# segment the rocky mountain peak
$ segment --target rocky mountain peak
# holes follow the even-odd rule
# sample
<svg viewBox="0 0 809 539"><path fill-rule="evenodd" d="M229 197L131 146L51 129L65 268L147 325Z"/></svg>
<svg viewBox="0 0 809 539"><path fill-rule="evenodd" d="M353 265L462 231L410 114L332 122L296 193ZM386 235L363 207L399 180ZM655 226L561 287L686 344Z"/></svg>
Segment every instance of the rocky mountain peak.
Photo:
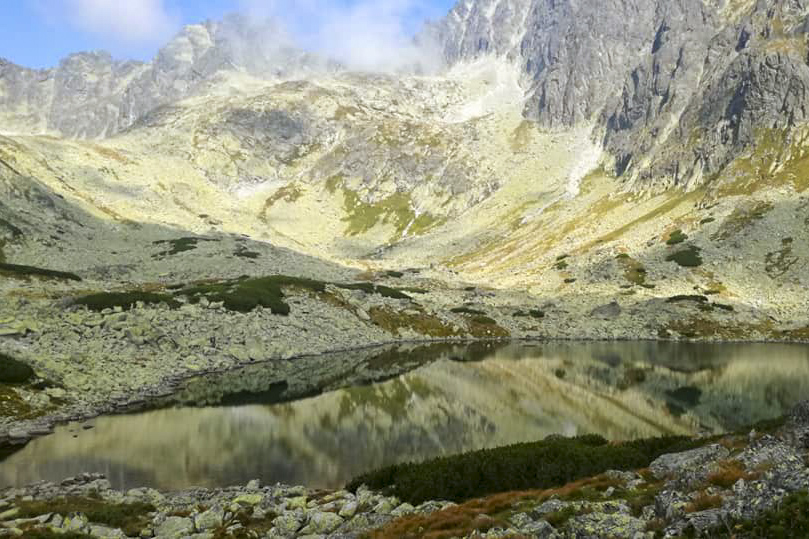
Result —
<svg viewBox="0 0 809 539"><path fill-rule="evenodd" d="M521 66L527 97L524 115L546 129L565 130L577 125L593 125L593 137L601 143L612 158L611 169L642 184L695 186L716 173L753 144L759 127L789 129L805 119L807 60L806 45L807 7L804 1L680 0L579 0L466 0L458 3L443 21L427 29L443 43L444 56L453 64L492 54L507 58Z"/></svg>

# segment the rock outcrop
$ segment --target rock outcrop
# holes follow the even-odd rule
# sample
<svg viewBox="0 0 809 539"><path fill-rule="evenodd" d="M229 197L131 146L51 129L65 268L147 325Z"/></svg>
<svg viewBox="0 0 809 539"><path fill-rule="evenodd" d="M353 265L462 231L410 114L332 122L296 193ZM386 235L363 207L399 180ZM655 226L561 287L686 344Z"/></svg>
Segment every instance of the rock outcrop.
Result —
<svg viewBox="0 0 809 539"><path fill-rule="evenodd" d="M612 155L614 172L643 182L641 186L692 186L707 180L756 142L762 128L788 130L806 120L808 72L806 57L807 4L802 1L755 2L686 0L635 1L485 0L459 3L443 21L427 30L442 42L447 61L454 63L492 54L505 56L520 64L528 97L524 114L545 128L561 130L582 123L595 125L594 135Z"/></svg>
<svg viewBox="0 0 809 539"><path fill-rule="evenodd" d="M242 16L232 15L219 22L210 21L187 26L148 63L115 60L106 52L72 53L55 68L44 70L32 70L0 59L0 118L4 131L31 133L52 133L81 138L95 138L107 136L120 132L154 109L189 96L207 92L216 86L225 86L226 73L240 73L263 79L277 79L314 70L323 71L333 69L334 65L287 45L281 29L269 23L255 23Z"/></svg>

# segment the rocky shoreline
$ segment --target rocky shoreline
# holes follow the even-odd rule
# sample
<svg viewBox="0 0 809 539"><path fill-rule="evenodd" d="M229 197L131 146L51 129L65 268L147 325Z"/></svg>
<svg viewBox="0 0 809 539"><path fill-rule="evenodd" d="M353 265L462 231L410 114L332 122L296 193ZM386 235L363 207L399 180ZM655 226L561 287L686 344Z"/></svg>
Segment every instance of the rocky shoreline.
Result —
<svg viewBox="0 0 809 539"><path fill-rule="evenodd" d="M482 508L493 506L489 497L466 503L431 501L414 505L361 486L356 492L312 490L299 486L262 486L257 480L240 487L162 492L148 488L115 491L103 476L87 474L57 483L42 482L27 487L0 489L0 536L56 537L74 533L66 537L95 538L155 537L160 539L238 537L307 537L311 538L420 537L420 533L406 532L408 525L418 524L424 533L448 519L467 517L467 532L458 537L629 538L678 537L688 533L699 536L733 531L742 538L747 525L809 487L809 400L797 406L783 421L764 432L751 431L706 439L701 446L684 452L661 455L645 470L605 470L603 474L556 489L515 494L510 499L503 493L497 514L484 514ZM430 536L452 537L452 532Z"/></svg>

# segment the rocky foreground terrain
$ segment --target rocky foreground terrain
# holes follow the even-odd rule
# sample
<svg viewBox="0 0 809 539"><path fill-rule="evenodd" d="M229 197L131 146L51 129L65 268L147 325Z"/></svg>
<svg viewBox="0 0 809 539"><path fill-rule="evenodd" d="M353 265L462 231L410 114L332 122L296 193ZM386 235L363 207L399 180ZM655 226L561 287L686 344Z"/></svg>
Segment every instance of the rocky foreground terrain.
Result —
<svg viewBox="0 0 809 539"><path fill-rule="evenodd" d="M188 26L148 63L121 62L101 53L71 55L53 70L33 70L0 60L0 415L0 443L20 443L51 431L55 423L144 404L172 392L182 380L199 373L392 342L482 339L633 339L804 342L809 339L809 211L807 145L809 4L802 0L466 0L417 36L429 62L393 73L363 73L272 40L275 27L238 17ZM247 505L232 501L240 492L206 493L246 526L272 505L284 516L286 489L250 490ZM792 458L797 450L768 437L747 448ZM95 488L120 501L91 477L60 488ZM676 528L680 514L657 508L654 517ZM167 528L197 526L189 515L172 515ZM754 456L744 453L745 473L758 473ZM705 495L744 500L749 491ZM162 517L151 515L142 529L163 526ZM126 500L141 503L149 490ZM618 502L615 519L627 516Z"/></svg>
<svg viewBox="0 0 809 539"><path fill-rule="evenodd" d="M301 487L263 486L255 480L243 487L210 490L196 489L180 492L160 492L146 487L125 492L114 491L102 476L87 475L68 479L58 484L44 482L24 488L0 490L0 532L5 536L29 536L50 531L70 537L126 538L131 537L181 538L258 537L415 537L428 532L435 537L449 537L466 528L466 537L612 537L616 538L681 537L687 533L744 536L764 514L788 503L805 508L796 493L809 489L809 467L806 460L809 435L809 403L804 402L791 412L783 425L768 433L750 432L703 440L699 447L679 453L663 454L643 470L605 470L603 474L552 490L503 494L462 504L430 501L415 505L359 487L356 491L311 491ZM792 538L806 530L805 514L790 522L773 519ZM498 512L486 515L487 508Z"/></svg>

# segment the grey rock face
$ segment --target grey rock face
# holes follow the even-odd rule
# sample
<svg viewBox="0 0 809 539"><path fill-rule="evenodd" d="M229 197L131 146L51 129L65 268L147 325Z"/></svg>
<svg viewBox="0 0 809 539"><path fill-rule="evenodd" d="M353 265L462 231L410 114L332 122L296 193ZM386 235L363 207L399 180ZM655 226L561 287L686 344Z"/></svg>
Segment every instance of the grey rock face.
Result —
<svg viewBox="0 0 809 539"><path fill-rule="evenodd" d="M522 66L528 96L525 115L545 128L558 129L589 121L595 125L594 135L611 155L615 172L643 186L693 186L708 180L735 158L753 146L762 129L789 130L807 120L807 87L809 72L806 61L807 1L759 1L739 12L740 3L696 0L561 0L479 0L475 2L459 2L446 19L426 30L443 44L444 53L450 64L491 54L508 57Z"/></svg>
<svg viewBox="0 0 809 539"><path fill-rule="evenodd" d="M283 77L293 73L334 68L325 62L302 51L286 46L279 29L269 23L256 24L241 16L230 16L221 21L187 26L148 63L115 61L109 54L100 52L72 54L55 68L46 70L28 69L0 59L0 115L5 129L24 132L56 132L69 137L93 138L112 135L129 127L146 114L161 106L205 91L219 82L220 76L225 71L239 71L263 78Z"/></svg>

